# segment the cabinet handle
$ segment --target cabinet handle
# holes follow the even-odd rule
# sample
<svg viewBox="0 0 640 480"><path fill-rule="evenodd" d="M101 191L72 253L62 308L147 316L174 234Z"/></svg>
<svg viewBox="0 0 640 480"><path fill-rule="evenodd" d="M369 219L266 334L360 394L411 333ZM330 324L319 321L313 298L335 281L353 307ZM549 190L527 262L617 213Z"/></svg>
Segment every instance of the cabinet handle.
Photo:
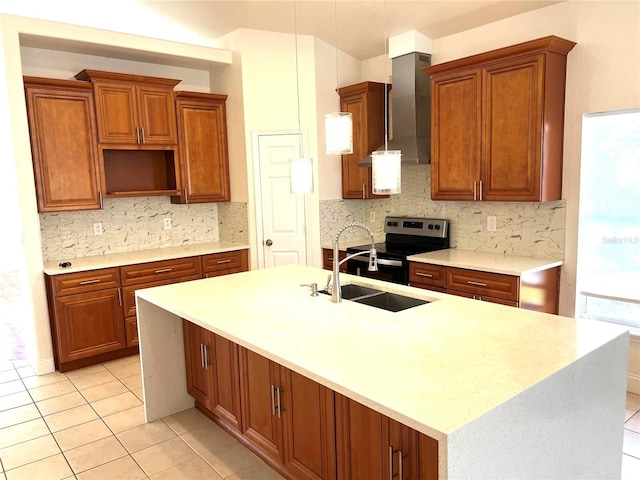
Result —
<svg viewBox="0 0 640 480"><path fill-rule="evenodd" d="M136 134L137 140L136 138L137 144L140 144L141 143L140 138L140 134L139 127L136 127Z"/></svg>
<svg viewBox="0 0 640 480"><path fill-rule="evenodd" d="M477 286L483 287L487 287L487 285L486 283L471 281L467 281L467 284Z"/></svg>
<svg viewBox="0 0 640 480"><path fill-rule="evenodd" d="M479 195L479 200L483 200L483 182L481 179L479 182L480 187L479 190L480 194Z"/></svg>
<svg viewBox="0 0 640 480"><path fill-rule="evenodd" d="M476 182L474 179L473 186L473 201L476 201Z"/></svg>
<svg viewBox="0 0 640 480"><path fill-rule="evenodd" d="M142 144L145 144L146 142L144 128L142 125L140 128L141 132Z"/></svg>
<svg viewBox="0 0 640 480"><path fill-rule="evenodd" d="M220 264L224 264L229 263L233 260L229 259L225 259L223 260L219 260L215 263Z"/></svg>
<svg viewBox="0 0 640 480"><path fill-rule="evenodd" d="M184 192L185 204L188 204L189 203L188 198L187 190L188 189L184 188Z"/></svg>
<svg viewBox="0 0 640 480"><path fill-rule="evenodd" d="M365 188L365 184L362 184L362 199L365 199L366 197Z"/></svg>
<svg viewBox="0 0 640 480"><path fill-rule="evenodd" d="M103 196L101 190L99 193L99 201L100 207L102 210L103 206Z"/></svg>
<svg viewBox="0 0 640 480"><path fill-rule="evenodd" d="M205 370L208 370L209 360L208 362L209 349L207 345L205 344L203 344L203 366Z"/></svg>
<svg viewBox="0 0 640 480"><path fill-rule="evenodd" d="M92 280L88 280L79 282L80 285L85 285L98 283L102 280L98 279L94 279Z"/></svg>
<svg viewBox="0 0 640 480"><path fill-rule="evenodd" d="M388 450L388 466L389 480L393 480L393 447L389 445Z"/></svg>
<svg viewBox="0 0 640 480"><path fill-rule="evenodd" d="M403 480L404 479L403 474L403 453L400 449L398 452L399 456L399 480Z"/></svg>
<svg viewBox="0 0 640 480"><path fill-rule="evenodd" d="M272 411L272 415L275 415L275 408L276 410L275 403L275 388L273 384L270 385L271 391L271 399Z"/></svg>
<svg viewBox="0 0 640 480"><path fill-rule="evenodd" d="M122 305L122 301L121 290L122 289L118 288L118 293L119 303L121 307Z"/></svg>
<svg viewBox="0 0 640 480"><path fill-rule="evenodd" d="M200 346L201 364L201 368L203 369L205 368L204 363L204 344L201 343Z"/></svg>
<svg viewBox="0 0 640 480"><path fill-rule="evenodd" d="M280 387L276 387L277 406L278 416L278 418L281 418L281 409L282 411L281 404L281 397L280 395L281 391Z"/></svg>
<svg viewBox="0 0 640 480"><path fill-rule="evenodd" d="M416 276L420 276L429 278L433 278L433 275L428 273L416 272L415 273Z"/></svg>
<svg viewBox="0 0 640 480"><path fill-rule="evenodd" d="M164 268L166 269L161 269L155 270L155 274L171 272L172 270L172 268Z"/></svg>

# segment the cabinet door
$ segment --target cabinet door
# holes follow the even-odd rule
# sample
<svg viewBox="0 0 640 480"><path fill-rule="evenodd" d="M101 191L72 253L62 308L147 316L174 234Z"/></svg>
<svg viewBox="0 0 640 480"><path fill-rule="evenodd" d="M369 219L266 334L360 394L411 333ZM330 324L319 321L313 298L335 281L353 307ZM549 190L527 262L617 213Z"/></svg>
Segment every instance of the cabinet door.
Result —
<svg viewBox="0 0 640 480"><path fill-rule="evenodd" d="M482 200L491 201L540 201L541 191L542 122L544 78L544 54L528 56L487 66L483 70L483 115L482 119L483 137L482 168L483 190Z"/></svg>
<svg viewBox="0 0 640 480"><path fill-rule="evenodd" d="M56 312L55 316L57 335L59 362L67 362L125 348L126 344L120 292L118 288L114 288L60 297L55 300Z"/></svg>
<svg viewBox="0 0 640 480"><path fill-rule="evenodd" d="M277 407L282 401L282 392L279 388L279 377L278 366L260 355L240 347L240 357L242 377L242 398L243 420L242 424L243 434L260 450L270 457L282 462L282 448L281 419L282 414Z"/></svg>
<svg viewBox="0 0 640 480"><path fill-rule="evenodd" d="M38 207L40 212L97 209L101 208L99 189L99 174L95 134L94 105L91 92L87 90L54 89L33 87L26 87L27 107L35 176Z"/></svg>
<svg viewBox="0 0 640 480"><path fill-rule="evenodd" d="M134 85L118 83L93 82L96 107L98 134L98 141L102 143L135 144L139 143L138 117L136 95L136 89Z"/></svg>
<svg viewBox="0 0 640 480"><path fill-rule="evenodd" d="M388 453L389 441L389 426L387 417L361 404L336 393L336 436L338 479L345 480L357 480L361 479L376 480L385 480L389 478L389 457Z"/></svg>
<svg viewBox="0 0 640 480"><path fill-rule="evenodd" d="M476 200L479 196L479 191L481 124L481 77L479 69L472 69L432 78L432 107L431 180L431 198L435 200Z"/></svg>
<svg viewBox="0 0 640 480"><path fill-rule="evenodd" d="M178 121L178 130L184 189L182 196L178 199L183 203L194 203L230 201L229 165L227 139L226 112L225 104L226 96L222 95L211 95L209 100L191 101L179 95L176 102Z"/></svg>
<svg viewBox="0 0 640 480"><path fill-rule="evenodd" d="M209 393L210 389L209 370L211 349L211 345L206 342L205 329L183 319L183 330L185 357L187 384L187 392L199 403L206 408L210 410L210 397Z"/></svg>
<svg viewBox="0 0 640 480"><path fill-rule="evenodd" d="M210 394L210 409L227 423L237 430L241 431L240 384L238 345L218 335L208 332L212 348L211 357L213 371Z"/></svg>
<svg viewBox="0 0 640 480"><path fill-rule="evenodd" d="M174 94L172 89L142 85L138 85L137 90L138 112L138 125L140 128L140 139L138 143L150 145L153 144L177 144L175 108L174 101Z"/></svg>
<svg viewBox="0 0 640 480"><path fill-rule="evenodd" d="M285 444L284 463L288 470L294 473L295 478L319 480L335 479L335 429L333 392L314 381L283 367L281 368L281 376L284 399L281 404L282 416L284 420Z"/></svg>

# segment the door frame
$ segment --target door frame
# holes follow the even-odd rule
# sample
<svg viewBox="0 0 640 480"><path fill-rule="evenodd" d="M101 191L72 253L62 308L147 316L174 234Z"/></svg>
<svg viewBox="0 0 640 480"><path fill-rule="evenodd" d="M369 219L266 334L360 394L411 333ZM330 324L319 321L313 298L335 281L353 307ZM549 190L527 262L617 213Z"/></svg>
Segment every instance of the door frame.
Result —
<svg viewBox="0 0 640 480"><path fill-rule="evenodd" d="M254 225L253 235L250 234L250 243L251 251L256 252L255 259L256 264L252 263L251 269L261 269L265 268L263 228L261 172L259 141L261 136L301 135L303 152L310 154L307 128L299 130L252 131L252 172L251 179L254 185L249 185L249 212L249 223ZM319 207L318 156L316 151L316 155L311 155L313 159L313 193L304 195L305 231L306 265L321 268L322 260L320 241L320 214Z"/></svg>

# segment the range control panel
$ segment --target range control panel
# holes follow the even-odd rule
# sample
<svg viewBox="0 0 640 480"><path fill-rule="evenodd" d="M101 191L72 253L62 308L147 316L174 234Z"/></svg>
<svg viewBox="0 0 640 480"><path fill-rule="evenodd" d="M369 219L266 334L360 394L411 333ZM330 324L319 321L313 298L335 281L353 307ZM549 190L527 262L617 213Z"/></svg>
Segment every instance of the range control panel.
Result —
<svg viewBox="0 0 640 480"><path fill-rule="evenodd" d="M385 233L401 234L406 235L414 235L444 238L448 238L449 221L445 219L438 219L415 217L393 217L389 216L385 218L384 229Z"/></svg>

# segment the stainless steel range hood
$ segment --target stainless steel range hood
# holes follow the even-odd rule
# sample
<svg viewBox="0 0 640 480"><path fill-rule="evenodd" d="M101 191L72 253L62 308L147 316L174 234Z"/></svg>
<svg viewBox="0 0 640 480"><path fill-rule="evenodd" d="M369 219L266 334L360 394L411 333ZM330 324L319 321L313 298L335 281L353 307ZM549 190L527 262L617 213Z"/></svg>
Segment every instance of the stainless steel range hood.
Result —
<svg viewBox="0 0 640 480"><path fill-rule="evenodd" d="M423 72L423 68L431 65L431 54L415 52L392 58L391 118L390 124L393 130L389 132L389 137L394 137L388 141L388 150L402 150L402 164L425 164L430 162L430 76ZM358 163L359 166L372 166L372 161L370 154ZM385 150L385 144L375 150Z"/></svg>

